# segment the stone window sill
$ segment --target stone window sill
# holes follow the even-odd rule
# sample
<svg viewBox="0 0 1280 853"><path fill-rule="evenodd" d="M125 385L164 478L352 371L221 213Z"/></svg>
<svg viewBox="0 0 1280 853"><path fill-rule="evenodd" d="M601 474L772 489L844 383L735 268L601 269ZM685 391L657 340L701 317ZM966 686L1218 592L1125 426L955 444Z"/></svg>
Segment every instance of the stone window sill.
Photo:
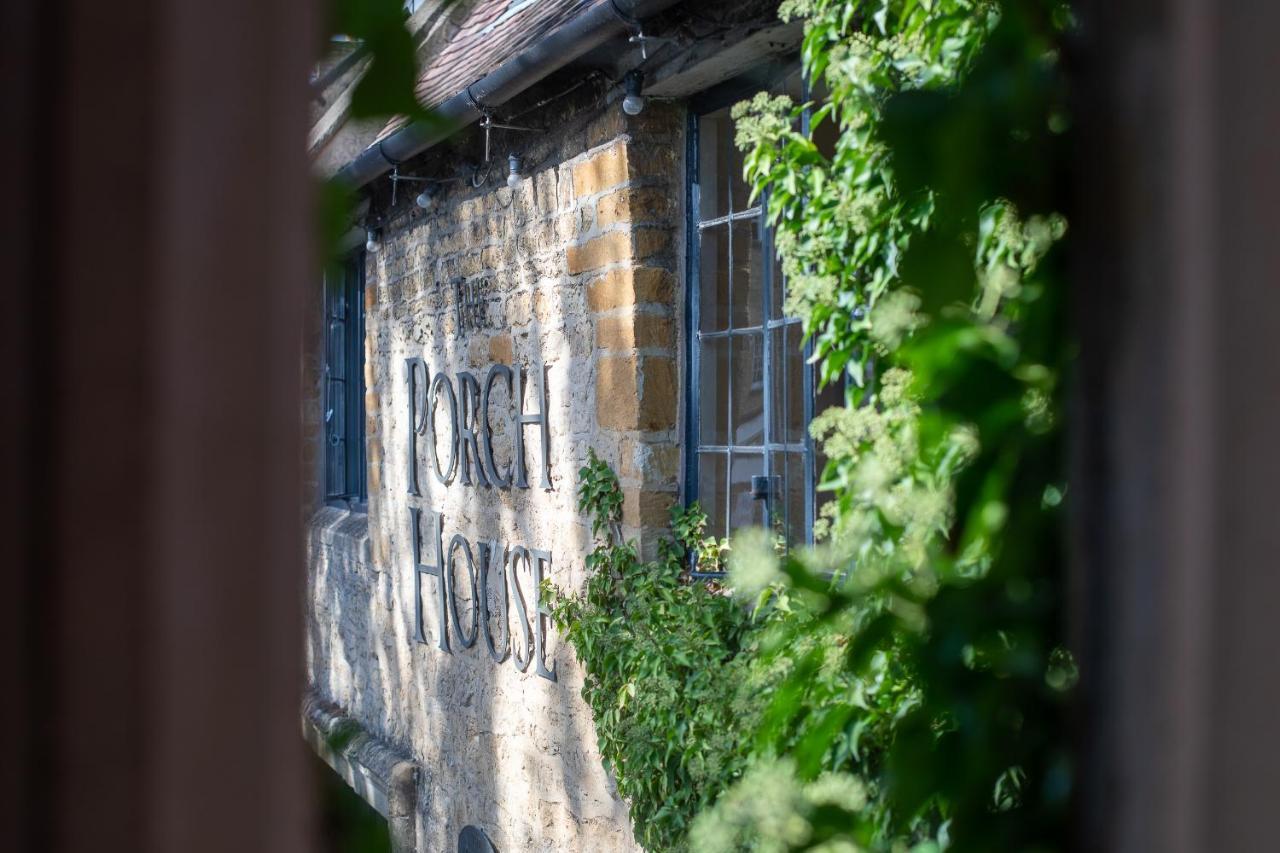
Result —
<svg viewBox="0 0 1280 853"><path fill-rule="evenodd" d="M323 506L312 515L308 525L308 538L312 549L328 548L348 556L359 562L372 567L370 548L368 513L332 506Z"/></svg>

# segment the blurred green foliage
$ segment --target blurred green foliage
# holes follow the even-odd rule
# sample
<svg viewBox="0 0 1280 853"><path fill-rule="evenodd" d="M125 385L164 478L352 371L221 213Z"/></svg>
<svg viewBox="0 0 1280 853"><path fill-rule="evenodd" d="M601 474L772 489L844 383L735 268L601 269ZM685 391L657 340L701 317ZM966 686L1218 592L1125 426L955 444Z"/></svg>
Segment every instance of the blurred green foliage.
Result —
<svg viewBox="0 0 1280 853"><path fill-rule="evenodd" d="M807 129L800 121L804 105L764 94L735 109L748 177L763 196L788 281L788 310L804 319L823 381L846 384L846 405L820 414L812 427L828 458L817 548L779 558L773 536L761 530L736 536L726 558L739 610L723 609L718 591L681 582L678 563L643 565L625 545L596 549L587 593L556 616L588 670L602 745L633 805L638 838L651 850L1049 850L1063 846L1073 770L1062 716L1076 668L1061 643L1063 466L1060 428L1064 379L1073 355L1064 328L1064 286L1056 248L1066 233L1060 165L1068 118L1058 53L1070 16L1064 7L1039 0L806 0L783 4L782 15L804 17L803 66L816 92ZM710 701L733 709L726 730L680 724ZM716 755L715 772L690 788L684 755ZM715 608L712 637L684 635L705 605ZM813 138L826 122L839 129L836 151L824 155ZM631 593L657 576L667 592L656 598ZM646 730L646 748L628 752L627 732ZM645 824L656 814L670 830L656 835ZM698 668L680 668L676 648ZM697 684L687 701L678 686Z"/></svg>
<svg viewBox="0 0 1280 853"><path fill-rule="evenodd" d="M418 73L417 50L413 38L406 25L408 15L403 0L331 0L328 29L331 34L344 36L356 42L370 60L352 91L350 113L352 118L388 118L392 116L402 116L410 120L430 120L429 111L420 104L415 95Z"/></svg>
<svg viewBox="0 0 1280 853"><path fill-rule="evenodd" d="M418 100L416 90L419 68L418 47L407 26L408 16L403 0L329 0L325 30L326 38L344 37L367 58L351 91L349 114L350 119L377 119L432 124L446 131L448 126L438 114ZM338 248L343 237L352 226L356 189L333 179L322 181L318 193L317 210L322 264L328 265L340 260ZM437 5L447 7L457 0L441 0Z"/></svg>
<svg viewBox="0 0 1280 853"><path fill-rule="evenodd" d="M780 564L782 593L804 599L803 618L780 621L764 651L789 672L769 702L752 760L782 762L802 794L842 773L866 795L855 806L798 801L790 831L781 833L733 810L733 794L698 822L699 849L879 849L1022 850L1060 847L1073 777L1062 713L1075 670L1060 641L1063 477L1060 435L1063 378L1072 356L1064 331L1064 286L1054 249L1065 233L1060 165L1067 114L1059 45L1071 18L1063 6L1036 0L869 0L784 3L784 13L805 17L804 68L820 93L808 134L797 126L799 106L763 97L737 109L749 176L765 196L791 290L788 307L803 317L827 381L852 380L846 408L822 414L813 426L830 459L824 475L823 547ZM835 122L840 140L830 159L817 152L812 129ZM866 699L885 690L894 684L886 705Z"/></svg>

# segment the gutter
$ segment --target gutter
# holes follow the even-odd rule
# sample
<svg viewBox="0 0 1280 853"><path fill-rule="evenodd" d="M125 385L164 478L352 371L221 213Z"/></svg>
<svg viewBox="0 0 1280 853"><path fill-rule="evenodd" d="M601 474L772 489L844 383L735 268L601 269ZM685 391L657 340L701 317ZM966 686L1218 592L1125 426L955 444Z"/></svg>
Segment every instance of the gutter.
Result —
<svg viewBox="0 0 1280 853"><path fill-rule="evenodd" d="M352 189L358 189L443 140L458 130L482 118L485 109L492 110L597 47L622 33L639 29L639 20L673 6L679 0L604 0L547 35L479 80L432 109L434 121L409 123L365 150L337 173L336 179Z"/></svg>

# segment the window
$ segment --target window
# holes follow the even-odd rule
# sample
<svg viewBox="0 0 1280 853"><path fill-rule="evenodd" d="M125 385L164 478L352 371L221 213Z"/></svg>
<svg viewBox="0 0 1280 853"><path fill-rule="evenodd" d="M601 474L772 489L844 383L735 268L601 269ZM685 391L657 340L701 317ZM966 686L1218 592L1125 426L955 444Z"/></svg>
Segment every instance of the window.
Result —
<svg viewBox="0 0 1280 853"><path fill-rule="evenodd" d="M734 125L729 106L701 111L694 108L689 124L689 231L687 320L690 340L686 408L687 442L686 499L699 501L709 517L708 533L720 537L742 526L767 524L779 532L790 546L812 541L817 465L808 426L815 409L813 369L807 363L801 320L783 313L785 285L760 204L750 201L750 186L742 179L743 156L734 143ZM745 95L739 86L727 98L731 104ZM799 75L790 76L791 88L799 90Z"/></svg>
<svg viewBox="0 0 1280 853"><path fill-rule="evenodd" d="M367 498L365 455L364 364L364 254L356 253L344 262L329 269L325 276L325 347L324 388L325 496L328 503L360 508Z"/></svg>

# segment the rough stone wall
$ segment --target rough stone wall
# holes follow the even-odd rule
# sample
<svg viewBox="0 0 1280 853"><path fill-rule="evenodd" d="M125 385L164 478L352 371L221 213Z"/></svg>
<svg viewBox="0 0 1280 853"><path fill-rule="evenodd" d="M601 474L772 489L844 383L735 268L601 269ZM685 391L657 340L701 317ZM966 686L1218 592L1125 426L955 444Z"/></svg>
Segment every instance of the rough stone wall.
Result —
<svg viewBox="0 0 1280 853"><path fill-rule="evenodd" d="M425 512L441 512L445 546L456 532L475 545L489 540L551 551L550 579L564 590L580 587L591 537L587 519L576 510L577 473L592 446L617 469L624 487L624 532L651 551L678 495L680 354L678 281L683 189L683 112L653 103L640 117L628 118L614 105L535 140L528 177L512 190L498 177L482 189L456 183L432 212L402 204L386 211L382 251L368 258L366 339L368 519L324 509L311 521L308 662L312 690L421 763L416 844L421 851L452 851L465 824L480 826L501 851L635 851L626 810L602 768L590 713L580 698L583 675L571 651L548 629L546 657L558 680L516 670L511 657L495 664L482 639L465 649L453 624L447 625L453 653L439 649L438 578L422 577L424 643L416 642L411 508L421 509L424 559L432 547ZM407 460L414 435L404 360L422 357L431 376L469 371L481 379L494 362L545 372L545 399L540 404L528 382L525 411L547 408L551 489L538 488L539 430L525 428L530 489L439 483L423 435L416 438L421 496L410 495ZM477 328L459 327L457 283L468 283L485 305ZM513 427L496 413L492 421L495 461L500 469L512 459ZM464 628L475 604L460 565L454 588ZM494 385L493 413L506 412L513 404L502 381ZM517 572L526 602L537 600L527 573ZM498 612L497 572L490 573L490 608ZM510 609L510 632L521 636L515 609ZM500 638L496 615L489 628Z"/></svg>

